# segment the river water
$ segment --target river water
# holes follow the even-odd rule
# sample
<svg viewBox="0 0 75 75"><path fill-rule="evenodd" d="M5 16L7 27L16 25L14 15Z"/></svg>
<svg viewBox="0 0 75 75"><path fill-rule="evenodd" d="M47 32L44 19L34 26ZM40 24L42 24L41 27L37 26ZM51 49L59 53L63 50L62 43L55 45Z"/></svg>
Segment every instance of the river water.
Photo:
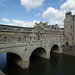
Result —
<svg viewBox="0 0 75 75"><path fill-rule="evenodd" d="M19 67L13 63L11 62L10 61L7 65L6 57L6 54L0 54L0 69L7 75L75 75L75 57L66 55L63 55L51 53L51 59L50 60L46 60L41 58L37 56L32 56L30 60L31 64L30 62L30 66L29 69L25 70L23 70Z"/></svg>

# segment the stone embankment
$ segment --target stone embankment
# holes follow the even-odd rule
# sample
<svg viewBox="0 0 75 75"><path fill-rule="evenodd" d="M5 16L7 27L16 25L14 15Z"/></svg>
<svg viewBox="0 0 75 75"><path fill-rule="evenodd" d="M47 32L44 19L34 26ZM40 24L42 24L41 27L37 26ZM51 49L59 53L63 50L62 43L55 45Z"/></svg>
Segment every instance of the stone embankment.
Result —
<svg viewBox="0 0 75 75"><path fill-rule="evenodd" d="M1 70L0 71L0 75L5 75Z"/></svg>

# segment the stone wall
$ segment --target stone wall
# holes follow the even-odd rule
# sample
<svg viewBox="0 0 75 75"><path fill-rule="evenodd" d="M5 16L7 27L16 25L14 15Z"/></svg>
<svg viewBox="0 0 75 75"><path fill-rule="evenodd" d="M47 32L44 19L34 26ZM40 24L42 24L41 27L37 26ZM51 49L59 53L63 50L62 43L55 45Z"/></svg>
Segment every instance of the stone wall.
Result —
<svg viewBox="0 0 75 75"><path fill-rule="evenodd" d="M63 49L63 53L69 55L75 56L75 46L64 46Z"/></svg>

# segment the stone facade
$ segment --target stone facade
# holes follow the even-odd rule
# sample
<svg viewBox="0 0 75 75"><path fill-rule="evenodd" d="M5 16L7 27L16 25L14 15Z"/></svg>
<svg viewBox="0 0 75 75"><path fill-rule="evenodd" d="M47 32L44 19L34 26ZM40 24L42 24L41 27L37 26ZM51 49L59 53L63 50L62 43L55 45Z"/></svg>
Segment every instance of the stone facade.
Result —
<svg viewBox="0 0 75 75"><path fill-rule="evenodd" d="M75 49L74 51L75 47L75 15L72 15L71 12L70 12L66 13L66 15L64 21L64 46L65 44L64 49L64 53L70 55L74 55L75 57Z"/></svg>
<svg viewBox="0 0 75 75"><path fill-rule="evenodd" d="M51 48L55 45L59 47L59 50L53 52L60 53L64 52L62 51L62 47L60 47L64 44L63 39L64 37L62 36L64 35L63 32L63 28L59 28L58 25L48 25L47 21L46 23L42 23L42 21L39 23L35 23L34 27L32 28L21 27L15 26L4 25L0 25L0 53L14 53L20 56L21 58L21 60L17 60L16 62L18 66L19 65L22 69L23 67L23 69L28 68L28 67L30 63L29 60L30 62L30 57L33 52L39 48L41 51L42 49L42 53L39 53L39 51L36 52L38 52L37 54L41 57L46 59L50 59L50 56Z"/></svg>
<svg viewBox="0 0 75 75"><path fill-rule="evenodd" d="M65 46L67 44L71 46L74 45L75 45L75 32L74 34L75 30L75 15L72 15L70 11L69 13L66 13L66 16L64 22L64 40Z"/></svg>

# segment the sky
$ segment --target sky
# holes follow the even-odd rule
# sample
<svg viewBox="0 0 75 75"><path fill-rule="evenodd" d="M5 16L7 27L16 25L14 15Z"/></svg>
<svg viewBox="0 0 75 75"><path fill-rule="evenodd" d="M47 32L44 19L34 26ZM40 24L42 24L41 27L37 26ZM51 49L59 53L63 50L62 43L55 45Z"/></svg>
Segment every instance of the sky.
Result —
<svg viewBox="0 0 75 75"><path fill-rule="evenodd" d="M65 13L69 12L73 12L72 13L73 16L75 13L75 0L0 0L0 24L11 25L16 26L29 27L33 27L35 24L35 22L39 23L40 21L47 22L48 22L49 25L53 25L57 24L61 27L65 26L64 25L63 21L65 17Z"/></svg>

